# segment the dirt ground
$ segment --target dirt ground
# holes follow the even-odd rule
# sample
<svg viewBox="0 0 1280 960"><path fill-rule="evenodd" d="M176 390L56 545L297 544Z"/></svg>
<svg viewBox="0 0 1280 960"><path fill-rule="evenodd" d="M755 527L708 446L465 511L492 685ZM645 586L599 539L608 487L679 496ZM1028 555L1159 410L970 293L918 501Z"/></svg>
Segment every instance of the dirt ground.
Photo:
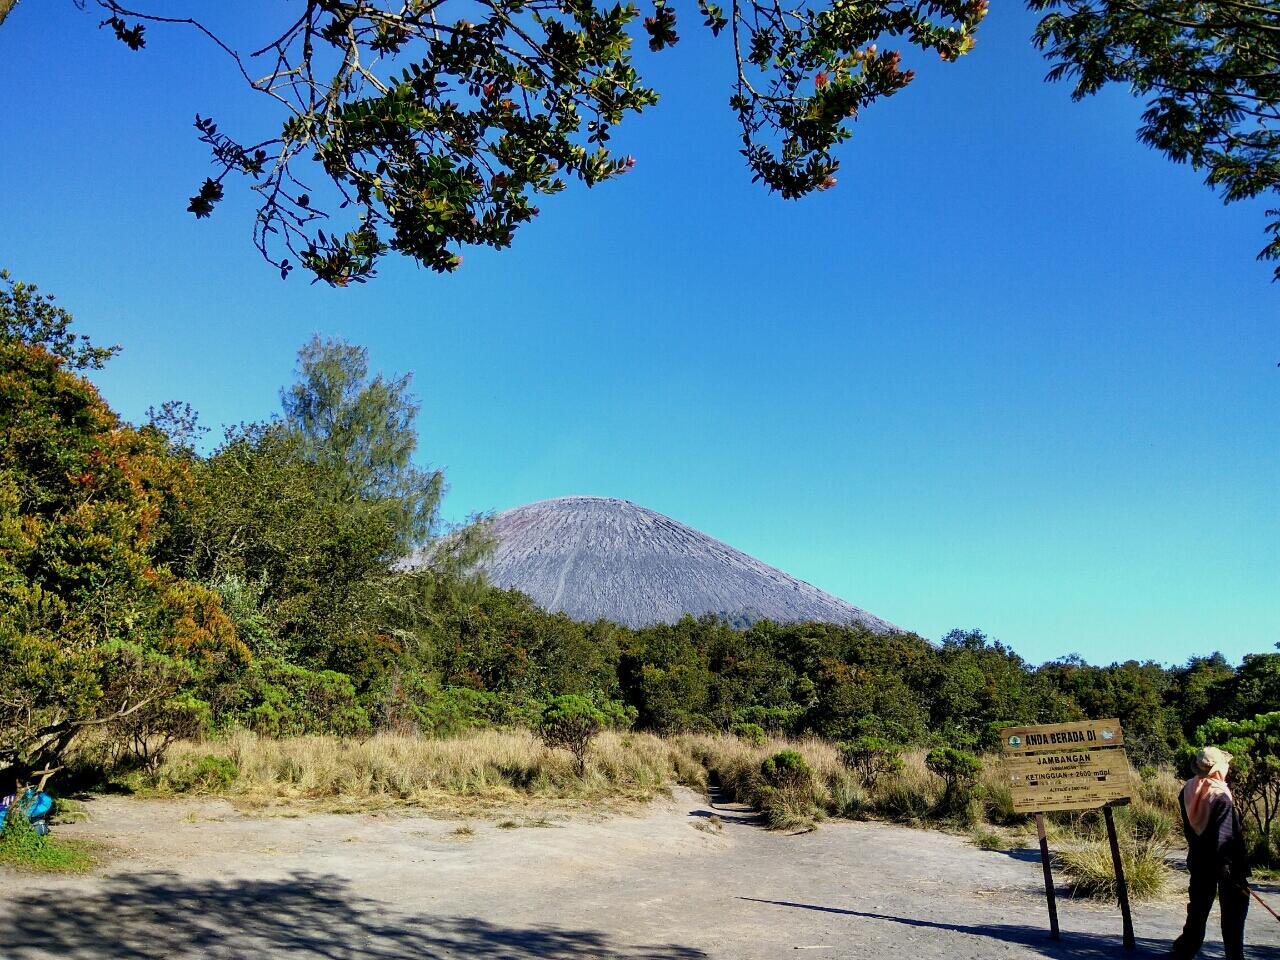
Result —
<svg viewBox="0 0 1280 960"><path fill-rule="evenodd" d="M1122 958L1118 908L1067 899L1060 902L1063 940L1049 940L1038 856L1035 851L983 852L956 837L881 824L828 822L812 833L790 836L764 831L747 811L711 806L683 789L630 815L540 818L524 810L507 821L472 821L470 834L459 823L407 811L367 816L310 814L294 817L244 815L221 801L161 802L106 797L90 802L90 821L61 827L63 834L94 838L112 850L107 866L85 877L49 877L0 872L0 956L3 960L141 958L303 958L309 960L480 958L614 958L618 960L761 960L801 956L906 960L953 958ZM1134 908L1140 956L1162 955L1180 927L1182 906L1176 897ZM1280 924L1254 905L1246 930L1252 959L1280 960ZM1220 957L1215 911L1204 956ZM1275 884L1263 894L1280 900Z"/></svg>

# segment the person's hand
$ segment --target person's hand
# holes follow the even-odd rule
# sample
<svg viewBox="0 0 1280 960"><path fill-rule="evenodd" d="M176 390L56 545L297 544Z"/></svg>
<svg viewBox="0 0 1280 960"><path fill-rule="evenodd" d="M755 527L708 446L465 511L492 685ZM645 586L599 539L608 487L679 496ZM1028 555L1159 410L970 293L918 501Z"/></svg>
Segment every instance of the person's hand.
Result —
<svg viewBox="0 0 1280 960"><path fill-rule="evenodd" d="M1231 887L1247 891L1247 878L1249 874L1248 864L1237 864L1231 860L1224 860L1221 865L1219 874L1221 882Z"/></svg>

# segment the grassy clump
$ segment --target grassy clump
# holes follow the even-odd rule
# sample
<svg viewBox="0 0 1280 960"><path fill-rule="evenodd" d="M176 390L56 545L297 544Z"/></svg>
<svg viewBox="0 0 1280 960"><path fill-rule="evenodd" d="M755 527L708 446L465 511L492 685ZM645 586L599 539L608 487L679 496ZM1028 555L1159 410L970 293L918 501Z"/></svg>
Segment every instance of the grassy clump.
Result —
<svg viewBox="0 0 1280 960"><path fill-rule="evenodd" d="M1060 850L1057 858L1075 894L1101 900L1114 900L1118 894L1111 852L1108 842L1088 841ZM1146 843L1121 843L1121 857L1130 898L1134 900L1147 899L1156 896L1163 891L1170 875L1161 845Z"/></svg>
<svg viewBox="0 0 1280 960"><path fill-rule="evenodd" d="M1172 816L1164 810L1150 805L1142 800L1137 800L1127 807L1121 808L1127 812L1124 818L1135 840L1139 843L1161 846L1166 846L1174 840L1180 828L1176 815Z"/></svg>
<svg viewBox="0 0 1280 960"><path fill-rule="evenodd" d="M842 761L858 778L864 788L873 789L882 778L901 771L903 767L902 747L885 739L871 736L864 736L839 745Z"/></svg>
<svg viewBox="0 0 1280 960"><path fill-rule="evenodd" d="M14 809L10 811L0 835L0 865L31 871L70 873L84 872L94 866L95 860L87 850L79 844L49 835L41 836L22 811Z"/></svg>
<svg viewBox="0 0 1280 960"><path fill-rule="evenodd" d="M175 744L148 784L153 790L177 792L215 792L251 802L312 801L374 803L431 803L443 797L492 801L648 799L677 782L700 786L705 782L705 770L671 743L649 734L604 731L597 736L581 770L575 757L548 747L534 733L524 730L484 730L444 740L384 733L359 741L319 735L272 739L241 731L219 740Z"/></svg>
<svg viewBox="0 0 1280 960"><path fill-rule="evenodd" d="M180 756L173 762L163 766L154 780L158 788L178 793L213 793L225 791L233 785L239 775L238 765L230 757L207 754L201 755Z"/></svg>
<svg viewBox="0 0 1280 960"><path fill-rule="evenodd" d="M1004 835L989 829L979 827L974 830L970 836L970 841L980 849L992 851L1001 851L1009 849L1010 844Z"/></svg>
<svg viewBox="0 0 1280 960"><path fill-rule="evenodd" d="M870 795L866 789L849 776L835 776L828 786L830 799L829 808L832 815L846 819L856 820L863 819L871 813L872 808Z"/></svg>

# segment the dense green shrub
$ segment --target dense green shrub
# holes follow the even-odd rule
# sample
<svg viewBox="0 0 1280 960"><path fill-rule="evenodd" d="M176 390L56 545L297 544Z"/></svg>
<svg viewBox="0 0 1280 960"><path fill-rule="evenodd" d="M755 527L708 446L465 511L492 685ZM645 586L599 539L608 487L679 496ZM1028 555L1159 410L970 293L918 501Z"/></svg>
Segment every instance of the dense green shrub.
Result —
<svg viewBox="0 0 1280 960"><path fill-rule="evenodd" d="M539 727L540 736L548 746L566 749L573 755L579 775L585 773L587 753L593 740L608 723L608 716L588 698L576 695L565 695L554 699L543 711Z"/></svg>
<svg viewBox="0 0 1280 960"><path fill-rule="evenodd" d="M277 659L263 659L254 664L242 679L220 689L214 711L222 725L240 725L267 736L280 736L321 733L349 736L367 733L371 728L370 718L358 702L355 687L350 678L334 671L314 671Z"/></svg>
<svg viewBox="0 0 1280 960"><path fill-rule="evenodd" d="M765 758L760 767L760 776L763 785L760 791L760 808L773 829L790 829L809 826L819 813L813 772L803 755L798 750L786 749Z"/></svg>
<svg viewBox="0 0 1280 960"><path fill-rule="evenodd" d="M945 792L958 791L974 785L982 770L981 760L974 755L949 747L939 747L930 751L926 757L926 765L929 770L943 780Z"/></svg>
<svg viewBox="0 0 1280 960"><path fill-rule="evenodd" d="M971 824L977 820L976 804L978 799L977 779L982 771L982 764L978 757L951 747L939 747L930 751L926 758L926 767L943 781L943 791L939 801L939 815L965 825Z"/></svg>
<svg viewBox="0 0 1280 960"><path fill-rule="evenodd" d="M842 763L857 775L863 786L873 790L882 777L899 772L902 768L901 747L881 737L865 736L839 745Z"/></svg>
<svg viewBox="0 0 1280 960"><path fill-rule="evenodd" d="M767 735L765 729L757 723L741 722L732 725L729 731L739 738L755 746L763 746L767 740Z"/></svg>
<svg viewBox="0 0 1280 960"><path fill-rule="evenodd" d="M788 749L779 752L765 759L761 766L761 776L768 785L781 789L799 788L811 783L813 773L804 757L799 751Z"/></svg>

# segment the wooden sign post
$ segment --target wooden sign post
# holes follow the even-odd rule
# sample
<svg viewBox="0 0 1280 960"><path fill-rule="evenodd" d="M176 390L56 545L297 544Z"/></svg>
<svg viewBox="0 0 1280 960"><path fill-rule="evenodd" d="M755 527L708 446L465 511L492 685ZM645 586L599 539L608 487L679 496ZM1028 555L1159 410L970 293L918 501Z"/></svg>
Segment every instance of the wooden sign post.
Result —
<svg viewBox="0 0 1280 960"><path fill-rule="evenodd" d="M1102 808L1108 831L1122 917L1124 949L1136 949L1123 866L1110 806L1128 802L1132 795L1128 761L1123 746L1123 733L1117 719L1007 728L1000 732L1015 812L1035 813L1052 938L1060 938L1056 902L1043 814L1052 811Z"/></svg>

